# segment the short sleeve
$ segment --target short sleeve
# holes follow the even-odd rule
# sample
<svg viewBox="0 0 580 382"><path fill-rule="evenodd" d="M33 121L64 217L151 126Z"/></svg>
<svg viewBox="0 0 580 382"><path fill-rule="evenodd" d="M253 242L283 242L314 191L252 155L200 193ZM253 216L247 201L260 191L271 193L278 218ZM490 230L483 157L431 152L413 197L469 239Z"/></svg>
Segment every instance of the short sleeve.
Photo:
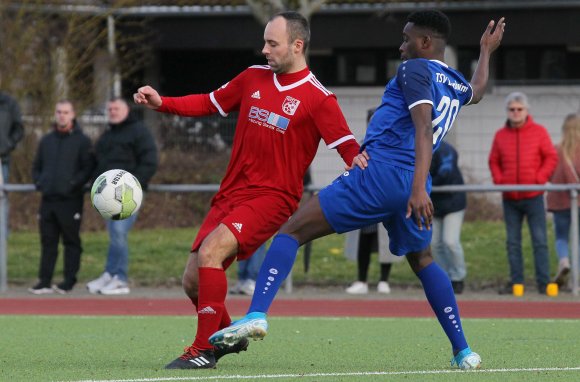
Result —
<svg viewBox="0 0 580 382"><path fill-rule="evenodd" d="M466 92L466 93L463 100L463 105L465 106L470 105L473 98L473 89L470 83L466 81L468 85L468 92Z"/></svg>
<svg viewBox="0 0 580 382"><path fill-rule="evenodd" d="M402 91L406 103L409 109L419 104L426 103L433 105L433 99L431 89L431 85L432 79L428 67L427 61L419 59L404 61L398 68L397 77L398 84Z"/></svg>

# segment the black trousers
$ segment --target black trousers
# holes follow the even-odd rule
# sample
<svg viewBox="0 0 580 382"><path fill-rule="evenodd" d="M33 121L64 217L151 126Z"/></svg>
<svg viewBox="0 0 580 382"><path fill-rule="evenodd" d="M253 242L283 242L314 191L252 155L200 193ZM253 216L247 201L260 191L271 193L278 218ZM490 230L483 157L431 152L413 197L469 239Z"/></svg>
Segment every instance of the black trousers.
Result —
<svg viewBox="0 0 580 382"><path fill-rule="evenodd" d="M83 198L81 198L53 201L42 200L40 208L39 219L39 226L41 238L41 254L39 274L39 278L41 282L48 285L51 283L58 254L58 247L61 236L64 248L64 282L66 287L72 288L77 281L76 276L80 268L80 261L82 250L80 235L80 229L83 206Z"/></svg>

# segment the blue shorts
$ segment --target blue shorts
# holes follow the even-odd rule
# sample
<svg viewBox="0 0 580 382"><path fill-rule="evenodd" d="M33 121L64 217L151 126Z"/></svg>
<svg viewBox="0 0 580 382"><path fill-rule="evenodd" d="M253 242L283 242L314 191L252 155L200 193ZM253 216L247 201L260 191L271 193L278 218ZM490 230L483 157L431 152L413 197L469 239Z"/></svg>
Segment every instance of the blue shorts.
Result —
<svg viewBox="0 0 580 382"><path fill-rule="evenodd" d="M345 172L331 184L320 191L319 199L323 214L330 225L338 234L358 229L373 224L382 222L389 234L391 253L400 256L413 252L418 252L428 247L431 240L431 230L419 230L413 217L406 218L407 203L410 196L413 179L413 172L391 164L371 160L368 167L364 170L358 168ZM431 192L431 181L430 176L427 183L427 193Z"/></svg>

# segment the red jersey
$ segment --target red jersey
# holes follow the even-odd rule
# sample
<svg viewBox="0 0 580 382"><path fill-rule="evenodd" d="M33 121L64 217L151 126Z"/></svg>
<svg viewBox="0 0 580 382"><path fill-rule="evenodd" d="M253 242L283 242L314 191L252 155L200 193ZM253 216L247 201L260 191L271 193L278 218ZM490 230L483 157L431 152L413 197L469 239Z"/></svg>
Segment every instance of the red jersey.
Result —
<svg viewBox="0 0 580 382"><path fill-rule="evenodd" d="M321 137L329 149L338 148L343 160L350 165L360 148L348 126L334 94L322 86L308 68L296 73L278 75L272 72L269 66L251 66L217 90L209 94L180 97L162 97L162 106L157 110L187 116L199 116L218 112L224 116L233 111L239 111L230 161L215 200L227 197L233 193L244 194L278 191L290 196L297 202L301 198L303 190L303 178L316 153Z"/></svg>

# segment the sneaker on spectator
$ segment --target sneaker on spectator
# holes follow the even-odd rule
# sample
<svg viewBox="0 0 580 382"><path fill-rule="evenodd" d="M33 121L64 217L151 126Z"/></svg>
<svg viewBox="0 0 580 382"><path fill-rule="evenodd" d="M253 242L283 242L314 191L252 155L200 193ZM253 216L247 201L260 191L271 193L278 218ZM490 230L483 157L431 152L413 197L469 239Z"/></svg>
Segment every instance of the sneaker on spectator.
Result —
<svg viewBox="0 0 580 382"><path fill-rule="evenodd" d="M68 283L63 281L63 282L60 283L52 286L52 289L56 292L60 294L66 294L72 291L73 287L73 285L71 285Z"/></svg>
<svg viewBox="0 0 580 382"><path fill-rule="evenodd" d="M38 282L37 284L27 290L31 293L37 295L51 294L54 292L50 285L42 282Z"/></svg>
<svg viewBox="0 0 580 382"><path fill-rule="evenodd" d="M105 295L120 295L129 294L130 290L127 282L122 280L116 275L108 282L108 283L99 290L99 293Z"/></svg>
<svg viewBox="0 0 580 382"><path fill-rule="evenodd" d="M95 294L99 293L100 290L112 280L112 277L110 273L106 272L104 272L100 277L87 283L86 287L90 293Z"/></svg>
<svg viewBox="0 0 580 382"><path fill-rule="evenodd" d="M229 289L229 293L232 294L239 294L241 293L242 281L238 280L235 285L230 288Z"/></svg>
<svg viewBox="0 0 580 382"><path fill-rule="evenodd" d="M568 275L570 271L570 263L568 258L563 258L559 261L558 272L554 280L554 281L560 288L564 286L565 285L568 278Z"/></svg>
<svg viewBox="0 0 580 382"><path fill-rule="evenodd" d="M464 289L464 281L462 280L458 281L453 281L451 282L455 295L462 294L462 293Z"/></svg>
<svg viewBox="0 0 580 382"><path fill-rule="evenodd" d="M368 284L364 282L359 281L355 281L346 289L346 293L356 295L368 294Z"/></svg>
<svg viewBox="0 0 580 382"><path fill-rule="evenodd" d="M240 293L245 295L252 296L254 292L256 283L254 280L248 279L242 282L240 289Z"/></svg>
<svg viewBox="0 0 580 382"><path fill-rule="evenodd" d="M377 292L379 293L386 294L390 294L391 292L390 286L389 286L388 282L384 281L380 281L377 286Z"/></svg>

